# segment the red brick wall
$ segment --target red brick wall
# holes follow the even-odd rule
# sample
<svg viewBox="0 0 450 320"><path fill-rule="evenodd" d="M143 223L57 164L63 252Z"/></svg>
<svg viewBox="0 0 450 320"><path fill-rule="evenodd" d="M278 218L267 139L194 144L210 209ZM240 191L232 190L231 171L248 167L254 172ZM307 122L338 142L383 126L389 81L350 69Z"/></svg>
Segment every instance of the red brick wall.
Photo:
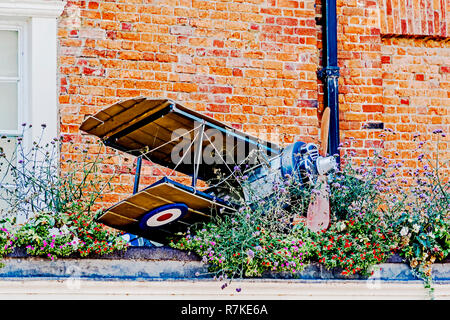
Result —
<svg viewBox="0 0 450 320"><path fill-rule="evenodd" d="M450 3L446 0L381 0L381 15L380 20L382 33L392 35L419 36L429 36L448 37L450 33Z"/></svg>
<svg viewBox="0 0 450 320"><path fill-rule="evenodd" d="M378 137L380 130L363 129L369 123L381 123L383 110L382 97L381 43L379 19L379 7L376 1L355 1L338 1L338 54L341 71L340 83L340 116L341 140L344 141L353 138L352 149L358 157L367 157L372 147L379 147L380 141Z"/></svg>
<svg viewBox="0 0 450 320"><path fill-rule="evenodd" d="M417 133L421 134L420 141L436 141L438 137L442 143L439 145L441 161L450 159L450 140L432 132L441 129L445 133L450 133L450 44L442 41L420 39L384 38L382 44L383 96L384 111L382 116L385 127L393 129L397 134L395 138L386 142L386 148L391 151L391 157L398 158L405 161L405 170L417 167L418 163L417 157L423 150L415 151L417 144L412 141ZM435 157L434 149L430 149L429 153ZM435 147L436 143L431 142L431 146ZM396 150L399 155L395 154Z"/></svg>
<svg viewBox="0 0 450 320"><path fill-rule="evenodd" d="M59 57L60 79L61 132L70 143L63 145L62 156L74 157L76 145L81 150L86 147L85 142L93 139L79 135L78 128L85 115L91 114L120 99L137 96L162 97L172 98L191 108L209 115L242 130L264 137L269 134L271 139L283 144L297 140L314 141L318 132L317 107L317 75L318 57L314 1L173 1L89 1L69 2L60 21L59 37L60 53ZM143 184L154 182L159 171L146 166L143 173ZM119 192L131 193L131 185L125 189L122 184L130 180L129 174L116 181ZM118 165L130 165L122 160L117 156Z"/></svg>
<svg viewBox="0 0 450 320"><path fill-rule="evenodd" d="M358 157L365 158L382 145L390 157L405 161L405 171L417 167L417 152L413 152L413 137L418 133L423 134L420 139L429 141L438 137L431 132L438 129L449 132L450 76L448 72L450 49L446 31L449 16L441 9L446 7L444 2L422 1L420 6L411 15L412 1L387 0L381 1L357 0L338 2L338 12L339 54L341 71L340 92L341 138L345 141L352 138L352 149ZM430 6L438 13L432 25L446 26L439 29L433 28L399 28L406 17L415 17L415 23L428 20L427 10ZM449 153L448 137L441 137L442 160ZM394 130L397 134L389 137L388 142L379 126Z"/></svg>
<svg viewBox="0 0 450 320"><path fill-rule="evenodd" d="M118 100L139 96L172 98L191 108L249 132L285 144L296 140L316 141L322 105L322 85L316 74L321 64L322 31L319 23L321 0L295 1L291 0L211 1L173 0L122 0L118 1L69 1L59 23L59 64L61 133L66 141L62 148L62 157L77 159L93 138L79 134L78 128L85 115L94 113ZM382 144L380 125L403 132L398 139L387 145L390 151L401 150L399 158L408 159L412 156L407 143L415 130L429 133L437 128L449 131L449 50L448 37L449 25L448 4L440 0L338 0L338 45L341 76L339 82L340 97L341 141L353 139L352 148L360 158L366 157ZM114 192L109 193L107 201L114 201L131 193L133 176L123 173L113 181ZM104 168L106 175L118 166L122 169L132 168L133 161L108 149L102 151L115 155ZM142 180L143 184L150 184L161 174L158 168L145 165Z"/></svg>

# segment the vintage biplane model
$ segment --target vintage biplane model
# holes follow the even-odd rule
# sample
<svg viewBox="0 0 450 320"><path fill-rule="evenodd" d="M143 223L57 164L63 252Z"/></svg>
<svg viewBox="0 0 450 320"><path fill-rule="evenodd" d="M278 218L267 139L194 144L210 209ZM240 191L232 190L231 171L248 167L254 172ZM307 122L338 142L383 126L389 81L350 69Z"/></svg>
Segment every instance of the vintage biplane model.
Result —
<svg viewBox="0 0 450 320"><path fill-rule="evenodd" d="M214 211L236 211L230 186L250 202L260 198L265 198L271 195L273 182L282 180L287 176L298 176L298 183L309 184L326 181L323 177L337 166L334 157L325 157L328 120L325 112L322 128L322 147L320 153L317 145L298 141L282 149L274 143L261 140L253 136L237 130L214 119L189 109L170 99L153 99L140 97L117 103L85 119L80 128L84 132L99 137L107 146L138 157L133 195L103 211L96 219L103 224L159 243L165 243L168 236L185 231L194 223L210 219ZM322 194L322 201L320 196L313 200L308 211L308 220L312 229L326 228L328 224L328 202L326 194ZM142 158L167 168L170 173L152 185L139 190L139 182ZM192 181L190 185L182 184L170 177L174 173L180 173L191 177ZM246 183L242 184L236 176L237 172L247 175ZM248 192L248 187L257 190L257 194Z"/></svg>

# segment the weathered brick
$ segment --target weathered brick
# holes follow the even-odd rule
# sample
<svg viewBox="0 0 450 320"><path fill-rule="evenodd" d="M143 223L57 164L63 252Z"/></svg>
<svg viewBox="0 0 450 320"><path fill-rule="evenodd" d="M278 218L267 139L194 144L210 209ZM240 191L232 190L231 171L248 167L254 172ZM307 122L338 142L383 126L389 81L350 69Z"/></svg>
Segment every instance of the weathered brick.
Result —
<svg viewBox="0 0 450 320"><path fill-rule="evenodd" d="M68 147L69 141L82 144L92 138L79 133L80 115L91 114L118 100L143 95L151 97L168 97L241 130L280 134L273 140L283 145L298 140L313 142L319 133L320 112L324 106L322 81L317 78L317 70L321 68L322 31L315 18L321 15L319 1L272 0L268 1L186 1L164 0L157 5L140 1L100 1L77 1L69 4L81 9L77 28L72 17L62 16L59 21L59 96L62 134L67 138L61 149L61 155L78 157L74 149ZM432 132L436 126L448 130L450 124L445 119L450 102L448 42L442 41L447 35L447 12L441 11L442 1L437 1L431 27L421 19L423 12L401 11L389 0L383 1L338 1L338 43L340 73L339 88L341 138L353 137L357 157L365 157L381 146L380 127L369 127L381 124L400 132L386 147L388 152L398 149L399 159L408 160L413 150L409 144L415 131ZM104 202L123 198L131 192L132 176L124 173L113 182L114 196ZM152 170L144 170L141 184L153 183L165 170L146 163ZM133 165L116 157L105 169L104 173L109 175L114 165L123 173ZM101 150L106 154L114 154L114 149ZM428 35L436 38L411 37ZM179 176L180 182L187 178Z"/></svg>
<svg viewBox="0 0 450 320"><path fill-rule="evenodd" d="M198 90L198 88L197 84L193 83L174 83L173 88L174 91L187 92L194 92Z"/></svg>

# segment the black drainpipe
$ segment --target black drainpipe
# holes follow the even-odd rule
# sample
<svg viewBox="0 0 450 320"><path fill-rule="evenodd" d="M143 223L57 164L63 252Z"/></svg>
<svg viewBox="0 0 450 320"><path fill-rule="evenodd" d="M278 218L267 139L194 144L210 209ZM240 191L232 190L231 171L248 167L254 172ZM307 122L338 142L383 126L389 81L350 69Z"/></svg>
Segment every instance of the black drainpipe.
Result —
<svg viewBox="0 0 450 320"><path fill-rule="evenodd" d="M339 113L338 86L339 72L337 50L337 25L336 4L336 0L323 0L322 3L323 49L323 68L318 72L319 78L324 82L324 101L325 107L330 107L330 124L328 150L329 154L338 156L337 162L340 163L339 150L340 139L339 132Z"/></svg>

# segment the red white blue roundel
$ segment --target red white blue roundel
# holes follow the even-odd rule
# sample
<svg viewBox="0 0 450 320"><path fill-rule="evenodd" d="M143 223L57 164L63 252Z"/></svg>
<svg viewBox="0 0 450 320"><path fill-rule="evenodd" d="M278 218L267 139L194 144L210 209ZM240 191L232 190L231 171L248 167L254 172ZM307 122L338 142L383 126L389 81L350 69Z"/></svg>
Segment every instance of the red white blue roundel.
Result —
<svg viewBox="0 0 450 320"><path fill-rule="evenodd" d="M179 219L185 215L188 210L188 206L183 203L173 203L175 204L170 204L159 207L149 212L142 217L139 223L140 229L145 230L149 228L156 228L162 226Z"/></svg>

